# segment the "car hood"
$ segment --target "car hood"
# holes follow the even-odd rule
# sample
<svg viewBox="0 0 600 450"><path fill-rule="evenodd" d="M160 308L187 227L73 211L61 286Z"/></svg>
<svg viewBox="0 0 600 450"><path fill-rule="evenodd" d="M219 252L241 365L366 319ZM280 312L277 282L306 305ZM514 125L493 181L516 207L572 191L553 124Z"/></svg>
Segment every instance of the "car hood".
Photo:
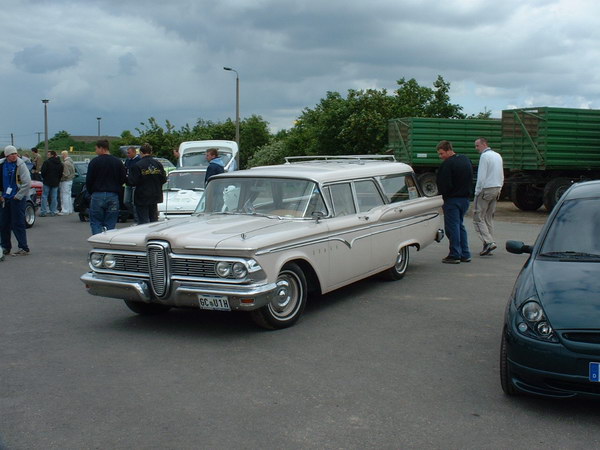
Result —
<svg viewBox="0 0 600 450"><path fill-rule="evenodd" d="M232 250L251 251L274 244L284 244L288 241L302 239L308 236L313 236L320 231L325 231L326 226L313 220L296 220L247 215L207 215L175 219L109 231L92 236L87 240L92 244L132 250L143 250L149 240L163 240L168 241L175 252L189 252L195 250Z"/></svg>
<svg viewBox="0 0 600 450"><path fill-rule="evenodd" d="M600 263L567 261L548 261L539 259L534 262L533 269L533 274L538 296L550 322L555 329L600 329Z"/></svg>

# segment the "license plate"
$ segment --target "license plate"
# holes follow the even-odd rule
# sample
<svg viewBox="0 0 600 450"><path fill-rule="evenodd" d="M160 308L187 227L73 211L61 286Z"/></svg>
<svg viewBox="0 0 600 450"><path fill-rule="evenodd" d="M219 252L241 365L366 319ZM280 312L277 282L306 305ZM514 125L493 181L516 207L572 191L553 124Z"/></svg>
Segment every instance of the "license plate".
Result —
<svg viewBox="0 0 600 450"><path fill-rule="evenodd" d="M589 367L589 380L592 382L600 382L600 363L598 362L590 362Z"/></svg>
<svg viewBox="0 0 600 450"><path fill-rule="evenodd" d="M209 310L232 311L231 310L227 296L213 295L199 295L198 298L199 308Z"/></svg>

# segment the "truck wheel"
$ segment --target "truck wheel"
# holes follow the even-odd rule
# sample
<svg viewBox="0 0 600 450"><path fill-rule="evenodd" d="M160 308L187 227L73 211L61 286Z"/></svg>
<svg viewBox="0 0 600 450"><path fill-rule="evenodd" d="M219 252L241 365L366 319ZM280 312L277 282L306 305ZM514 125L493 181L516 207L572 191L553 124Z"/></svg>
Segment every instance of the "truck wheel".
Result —
<svg viewBox="0 0 600 450"><path fill-rule="evenodd" d="M567 189L571 186L572 182L569 178L563 178L554 179L547 183L544 189L543 196L543 201L545 208L550 212L556 204Z"/></svg>
<svg viewBox="0 0 600 450"><path fill-rule="evenodd" d="M515 206L524 211L536 211L543 203L543 196L542 192L531 185L525 184L516 184L512 186L511 195L511 199Z"/></svg>
<svg viewBox="0 0 600 450"><path fill-rule="evenodd" d="M421 187L424 193L427 197L431 197L439 195L436 178L436 174L432 172L426 172L418 176L418 180Z"/></svg>

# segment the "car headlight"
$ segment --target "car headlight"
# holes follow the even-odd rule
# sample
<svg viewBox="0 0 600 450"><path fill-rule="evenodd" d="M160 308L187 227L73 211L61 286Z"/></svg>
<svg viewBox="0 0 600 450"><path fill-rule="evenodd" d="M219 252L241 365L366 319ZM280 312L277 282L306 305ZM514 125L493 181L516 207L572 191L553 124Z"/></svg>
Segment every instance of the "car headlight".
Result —
<svg viewBox="0 0 600 450"><path fill-rule="evenodd" d="M116 258L114 255L110 254L106 254L104 257L104 267L108 269L113 269L116 265Z"/></svg>
<svg viewBox="0 0 600 450"><path fill-rule="evenodd" d="M93 267L97 268L101 268L103 263L103 254L97 253L92 253L90 256L90 262Z"/></svg>
<svg viewBox="0 0 600 450"><path fill-rule="evenodd" d="M518 330L523 334L529 337L551 342L559 342L547 318L541 305L535 299L529 299L524 303L520 309L520 312L522 320L517 325Z"/></svg>
<svg viewBox="0 0 600 450"><path fill-rule="evenodd" d="M234 277L238 279L245 278L248 272L245 265L241 262L237 262L233 264L232 269L232 273Z"/></svg>
<svg viewBox="0 0 600 450"><path fill-rule="evenodd" d="M218 262L216 266L216 271L219 276L223 278L227 278L230 274L231 272L231 264L228 262Z"/></svg>

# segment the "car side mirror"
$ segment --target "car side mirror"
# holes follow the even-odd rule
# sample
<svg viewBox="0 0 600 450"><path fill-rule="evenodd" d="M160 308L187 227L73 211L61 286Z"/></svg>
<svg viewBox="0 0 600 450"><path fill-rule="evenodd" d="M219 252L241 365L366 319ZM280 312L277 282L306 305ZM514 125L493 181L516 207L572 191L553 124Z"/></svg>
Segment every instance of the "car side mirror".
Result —
<svg viewBox="0 0 600 450"><path fill-rule="evenodd" d="M510 241L506 241L506 250L511 253L515 254L519 254L526 253L531 254L532 250L532 246L524 244L522 241L508 240Z"/></svg>

